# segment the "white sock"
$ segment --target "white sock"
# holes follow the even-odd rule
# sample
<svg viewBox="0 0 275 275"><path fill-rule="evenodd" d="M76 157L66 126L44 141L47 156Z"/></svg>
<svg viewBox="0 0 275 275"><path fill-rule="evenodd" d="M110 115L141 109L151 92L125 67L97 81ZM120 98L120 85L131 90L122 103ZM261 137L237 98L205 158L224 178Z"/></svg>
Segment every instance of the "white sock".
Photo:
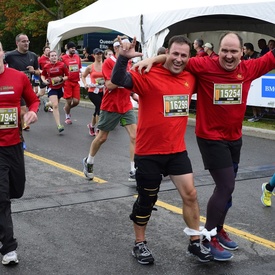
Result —
<svg viewBox="0 0 275 275"><path fill-rule="evenodd" d="M92 164L94 163L94 157L93 157L89 154L87 159L87 163Z"/></svg>
<svg viewBox="0 0 275 275"><path fill-rule="evenodd" d="M135 169L134 162L132 160L130 164L131 164L131 171L135 171Z"/></svg>

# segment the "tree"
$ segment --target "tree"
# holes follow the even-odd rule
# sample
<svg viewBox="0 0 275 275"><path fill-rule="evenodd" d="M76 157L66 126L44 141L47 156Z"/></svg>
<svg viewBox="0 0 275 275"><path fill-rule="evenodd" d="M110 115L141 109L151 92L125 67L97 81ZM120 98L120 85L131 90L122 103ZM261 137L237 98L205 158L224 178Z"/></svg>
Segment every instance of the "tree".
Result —
<svg viewBox="0 0 275 275"><path fill-rule="evenodd" d="M37 0L0 0L0 39L3 43L4 48L9 50L15 48L15 43L14 39L17 34L22 33L26 33L31 41L31 45L30 46L31 50L39 53L45 44L46 40L47 26L49 21L60 19L69 15L97 1L95 0L77 0L79 1L71 0L43 0L45 1Z"/></svg>

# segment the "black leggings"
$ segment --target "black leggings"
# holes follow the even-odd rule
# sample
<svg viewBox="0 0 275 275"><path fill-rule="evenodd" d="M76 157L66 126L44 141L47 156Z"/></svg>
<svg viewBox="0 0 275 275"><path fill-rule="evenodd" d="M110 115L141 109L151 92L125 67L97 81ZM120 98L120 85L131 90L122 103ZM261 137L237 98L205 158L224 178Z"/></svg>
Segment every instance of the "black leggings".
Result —
<svg viewBox="0 0 275 275"><path fill-rule="evenodd" d="M219 169L209 170L210 173L215 182L216 186L213 193L208 202L207 209L207 214L205 228L210 231L211 230L219 225L223 225L227 212L232 202L232 194L234 190L235 186L235 177L234 166L226 168Z"/></svg>
<svg viewBox="0 0 275 275"><path fill-rule="evenodd" d="M90 100L94 105L95 107L95 111L93 115L95 117L97 114L99 117L100 112L100 108L103 95L103 92L99 92L98 94L92 93L94 92L90 92L89 91L88 96Z"/></svg>

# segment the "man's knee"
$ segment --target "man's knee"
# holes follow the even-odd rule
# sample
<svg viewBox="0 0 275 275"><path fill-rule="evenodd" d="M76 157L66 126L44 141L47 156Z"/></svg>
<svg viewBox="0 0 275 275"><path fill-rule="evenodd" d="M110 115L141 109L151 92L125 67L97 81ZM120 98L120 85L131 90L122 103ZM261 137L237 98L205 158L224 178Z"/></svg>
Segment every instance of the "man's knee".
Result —
<svg viewBox="0 0 275 275"><path fill-rule="evenodd" d="M143 176L137 174L137 185L138 197L135 203L134 203L132 212L130 216L130 219L135 223L140 226L145 226L148 222L150 218L153 209L158 197L159 188L161 180L161 175L157 176L147 176L143 177Z"/></svg>

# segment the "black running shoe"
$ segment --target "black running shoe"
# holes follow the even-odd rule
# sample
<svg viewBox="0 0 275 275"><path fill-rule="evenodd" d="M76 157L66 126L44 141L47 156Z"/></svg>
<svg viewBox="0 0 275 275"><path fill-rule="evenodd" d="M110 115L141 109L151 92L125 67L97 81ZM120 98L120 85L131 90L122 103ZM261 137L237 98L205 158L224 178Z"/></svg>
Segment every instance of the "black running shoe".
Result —
<svg viewBox="0 0 275 275"><path fill-rule="evenodd" d="M214 260L214 258L212 254L210 253L210 249L205 248L200 242L200 240L197 240L189 243L187 254L188 253L192 255L197 257L200 262L208 262Z"/></svg>
<svg viewBox="0 0 275 275"><path fill-rule="evenodd" d="M154 259L150 251L147 246L147 242L145 241L137 243L136 243L132 251L132 254L137 260L140 264L152 264L154 263Z"/></svg>

